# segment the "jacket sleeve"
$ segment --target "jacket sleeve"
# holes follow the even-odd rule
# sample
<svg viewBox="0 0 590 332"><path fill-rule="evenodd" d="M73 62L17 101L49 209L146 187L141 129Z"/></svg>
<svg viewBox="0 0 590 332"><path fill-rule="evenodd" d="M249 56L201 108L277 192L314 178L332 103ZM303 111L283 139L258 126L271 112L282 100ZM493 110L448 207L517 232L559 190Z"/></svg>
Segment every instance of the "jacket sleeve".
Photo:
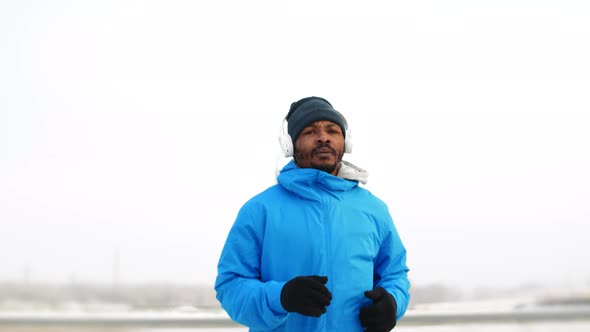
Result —
<svg viewBox="0 0 590 332"><path fill-rule="evenodd" d="M380 286L387 290L395 299L397 306L397 319L400 319L405 314L410 300L410 296L409 292L410 284L407 274L409 270L406 264L406 250L393 223L391 216L387 212L386 222L384 226L383 239L375 263L375 287Z"/></svg>
<svg viewBox="0 0 590 332"><path fill-rule="evenodd" d="M271 281L261 281L260 263L262 240L264 229L263 214L254 212L247 204L240 211L228 235L218 263L218 273L215 284L216 296L219 301L232 320L256 330L268 330L273 329L285 322L287 318L287 312L280 303L280 294L285 282Z"/></svg>

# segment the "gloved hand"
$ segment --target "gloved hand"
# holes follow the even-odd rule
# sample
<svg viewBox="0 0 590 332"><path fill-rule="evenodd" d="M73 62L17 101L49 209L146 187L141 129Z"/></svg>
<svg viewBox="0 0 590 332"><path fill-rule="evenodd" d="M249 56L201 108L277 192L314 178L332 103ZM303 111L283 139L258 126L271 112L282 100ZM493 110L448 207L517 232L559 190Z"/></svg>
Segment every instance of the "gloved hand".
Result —
<svg viewBox="0 0 590 332"><path fill-rule="evenodd" d="M383 288L381 287L377 287L371 291L365 291L364 295L373 301L373 303L360 309L360 316L361 325L365 328L364 332L387 332L392 330L396 324L397 305L392 295Z"/></svg>
<svg viewBox="0 0 590 332"><path fill-rule="evenodd" d="M325 286L328 279L326 276L298 276L288 281L283 287L280 298L282 306L289 312L295 312L309 316L318 317L326 312L326 308L330 303L332 296L330 292Z"/></svg>

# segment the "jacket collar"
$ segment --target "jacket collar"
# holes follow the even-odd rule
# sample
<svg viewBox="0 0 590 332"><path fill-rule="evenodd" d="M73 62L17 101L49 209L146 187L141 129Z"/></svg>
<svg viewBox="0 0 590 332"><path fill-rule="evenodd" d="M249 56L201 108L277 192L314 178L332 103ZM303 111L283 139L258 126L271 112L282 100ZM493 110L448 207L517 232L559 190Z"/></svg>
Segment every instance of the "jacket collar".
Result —
<svg viewBox="0 0 590 332"><path fill-rule="evenodd" d="M323 195L327 194L338 198L343 192L351 190L358 186L358 182L367 183L368 173L360 168L348 162L342 161L339 172L337 176L332 175L324 171L311 168L300 168L295 164L294 160L290 160L281 170L277 178L278 183L286 189L295 193L304 198L315 200L319 200Z"/></svg>

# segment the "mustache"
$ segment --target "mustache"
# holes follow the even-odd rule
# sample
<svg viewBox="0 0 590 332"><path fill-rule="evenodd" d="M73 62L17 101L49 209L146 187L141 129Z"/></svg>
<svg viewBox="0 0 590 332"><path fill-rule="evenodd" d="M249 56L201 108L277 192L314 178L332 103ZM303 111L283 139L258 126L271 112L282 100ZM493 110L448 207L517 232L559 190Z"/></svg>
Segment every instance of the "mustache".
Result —
<svg viewBox="0 0 590 332"><path fill-rule="evenodd" d="M312 148L311 155L314 155L318 153L318 150L323 149L328 149L330 150L332 154L336 155L336 150L333 148L328 144L323 144L319 145L313 149Z"/></svg>

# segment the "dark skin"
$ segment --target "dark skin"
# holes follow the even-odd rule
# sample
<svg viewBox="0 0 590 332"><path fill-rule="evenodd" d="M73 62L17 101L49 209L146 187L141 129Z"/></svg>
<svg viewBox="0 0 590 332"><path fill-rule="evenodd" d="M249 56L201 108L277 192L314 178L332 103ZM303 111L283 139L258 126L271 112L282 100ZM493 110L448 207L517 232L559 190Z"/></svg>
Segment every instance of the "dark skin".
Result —
<svg viewBox="0 0 590 332"><path fill-rule="evenodd" d="M303 129L295 141L295 148L294 159L299 168L315 168L329 173L333 175L337 175L344 152L344 135L340 126L335 123L330 121L322 120L313 123Z"/></svg>

